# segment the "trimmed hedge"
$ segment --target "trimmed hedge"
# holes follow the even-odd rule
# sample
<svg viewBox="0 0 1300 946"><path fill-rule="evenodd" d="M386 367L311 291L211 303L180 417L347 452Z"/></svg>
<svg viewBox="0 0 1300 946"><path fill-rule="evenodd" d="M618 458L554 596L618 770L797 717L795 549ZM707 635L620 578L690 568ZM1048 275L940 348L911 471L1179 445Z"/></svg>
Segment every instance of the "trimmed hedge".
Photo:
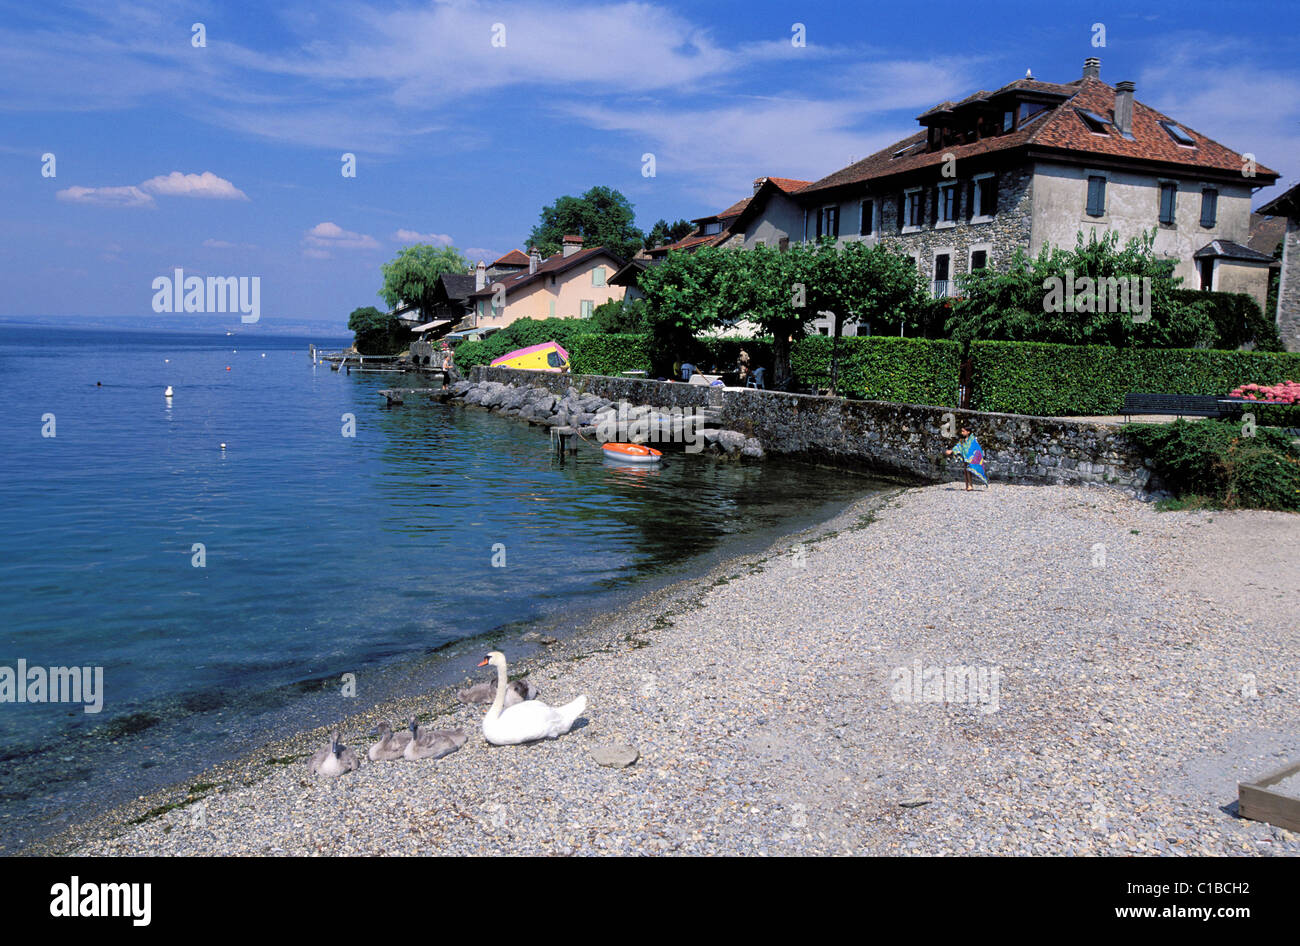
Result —
<svg viewBox="0 0 1300 946"><path fill-rule="evenodd" d="M840 338L837 392L847 396L866 399L951 407L957 405L960 363L960 345L952 341L869 336ZM818 335L794 342L791 357L793 374L800 384L816 389L829 387L832 338Z"/></svg>
<svg viewBox="0 0 1300 946"><path fill-rule="evenodd" d="M1282 353L1173 349L1119 349L1103 346L1076 346L1030 342L975 341L970 345L973 364L972 405L976 410L1046 416L1119 414L1125 393L1223 395L1243 383L1275 384L1284 380L1300 380L1300 353ZM1258 419L1265 422L1261 407Z"/></svg>
<svg viewBox="0 0 1300 946"><path fill-rule="evenodd" d="M646 336L625 334L588 334L575 337L567 348L570 354L571 373L617 376L628 370L651 371L651 362Z"/></svg>
<svg viewBox="0 0 1300 946"><path fill-rule="evenodd" d="M1170 290L1171 299L1182 306L1202 305L1215 324L1216 338L1213 345L1219 349L1236 349L1245 344L1253 343L1258 351L1283 351L1274 319L1264 316L1255 298L1243 293L1181 289Z"/></svg>

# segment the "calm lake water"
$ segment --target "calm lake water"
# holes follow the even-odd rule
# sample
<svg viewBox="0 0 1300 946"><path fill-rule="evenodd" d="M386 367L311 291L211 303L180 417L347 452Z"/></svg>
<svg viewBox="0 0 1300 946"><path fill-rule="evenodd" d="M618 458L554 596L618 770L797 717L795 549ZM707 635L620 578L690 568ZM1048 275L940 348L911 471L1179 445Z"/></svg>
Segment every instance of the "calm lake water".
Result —
<svg viewBox="0 0 1300 946"><path fill-rule="evenodd" d="M154 787L180 780L287 731L302 729L436 682L439 659L449 680L471 671L473 660L429 654L451 642L534 621L555 627L790 529L879 486L847 472L776 461L738 465L679 455L655 471L624 471L585 455L557 465L542 430L482 412L414 401L386 409L379 388L416 383L393 375L341 375L307 357L308 339L0 328L0 485L6 522L0 541L0 666L102 666L104 709L95 715L69 704L0 703L0 850L6 850ZM345 672L357 675L357 700L342 701L338 681ZM355 437L344 437L345 413L355 416ZM504 547L505 567L493 567L494 546ZM195 566L195 544L204 546L204 567Z"/></svg>

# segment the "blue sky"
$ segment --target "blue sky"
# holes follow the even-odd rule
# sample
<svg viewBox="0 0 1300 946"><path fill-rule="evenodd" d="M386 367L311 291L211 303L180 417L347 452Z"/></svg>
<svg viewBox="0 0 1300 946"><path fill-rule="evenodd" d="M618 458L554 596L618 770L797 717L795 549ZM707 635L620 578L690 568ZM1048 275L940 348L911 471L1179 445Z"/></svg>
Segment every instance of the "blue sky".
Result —
<svg viewBox="0 0 1300 946"><path fill-rule="evenodd" d="M0 3L0 316L151 316L152 280L179 267L188 275L261 276L263 329L306 320L339 326L355 306L378 304L379 266L409 241L452 242L474 261L521 247L541 208L558 196L604 183L628 194L643 230L657 219L701 216L735 202L760 175L816 179L911 132L915 116L936 102L1032 74L1049 82L1075 79L1086 56L1100 56L1104 81L1135 80L1138 99L1283 173L1284 188L1300 177L1300 16L1294 2L1051 3L515 2L116 3ZM356 178L340 174L344 152L357 155ZM642 176L642 154L655 154L656 176ZM193 23L203 23L207 47L192 46ZM1093 47L1093 23L1105 24L1105 48ZM45 153L55 154L55 177L41 176ZM806 46L791 44L795 23L806 28ZM491 44L497 23L505 25L504 47Z"/></svg>

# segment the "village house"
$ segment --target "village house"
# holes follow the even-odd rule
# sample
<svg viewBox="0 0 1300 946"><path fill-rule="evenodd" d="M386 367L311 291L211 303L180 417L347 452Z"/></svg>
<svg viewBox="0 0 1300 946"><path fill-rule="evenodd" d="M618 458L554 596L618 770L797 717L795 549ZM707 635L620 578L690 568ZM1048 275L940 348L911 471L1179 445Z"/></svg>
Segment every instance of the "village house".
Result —
<svg viewBox="0 0 1300 946"><path fill-rule="evenodd" d="M1300 183L1260 208L1260 214L1285 218L1286 224L1282 241L1283 251L1276 317L1279 334L1288 351L1300 351Z"/></svg>
<svg viewBox="0 0 1300 946"><path fill-rule="evenodd" d="M1155 252L1176 262L1175 271L1186 287L1248 293L1264 306L1268 283L1268 258L1249 247L1251 194L1276 182L1278 174L1137 101L1132 81L1110 86L1100 80L1100 60L1089 58L1079 79L1061 85L1027 78L953 102L944 102L919 116L920 131L818 181L788 193L757 193L733 226L745 246L788 239L814 240L825 234L840 240L882 242L914 258L938 297L955 293L957 276L984 267L1007 264L1017 247L1035 255L1043 245L1074 247L1077 234L1116 232L1123 242L1155 227Z"/></svg>
<svg viewBox="0 0 1300 946"><path fill-rule="evenodd" d="M472 307L473 328L480 332L500 329L520 318L589 317L597 306L611 300L622 300L625 288L610 284L609 277L626 264L624 259L602 247L584 249L582 236L567 235L563 237L561 252L543 260L534 248L527 256L515 250L492 265L498 274L492 277L486 264L480 261L475 270L475 288L469 297ZM512 258L516 252L526 264L520 268ZM504 261L509 271L500 271Z"/></svg>

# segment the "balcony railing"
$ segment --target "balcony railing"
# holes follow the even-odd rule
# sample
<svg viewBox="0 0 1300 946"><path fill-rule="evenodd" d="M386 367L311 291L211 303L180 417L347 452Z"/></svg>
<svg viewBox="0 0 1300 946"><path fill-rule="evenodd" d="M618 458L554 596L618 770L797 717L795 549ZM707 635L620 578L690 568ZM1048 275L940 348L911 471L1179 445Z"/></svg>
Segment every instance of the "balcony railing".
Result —
<svg viewBox="0 0 1300 946"><path fill-rule="evenodd" d="M949 280L939 280L937 279L933 281L933 296L936 298L947 298L951 293L952 282Z"/></svg>

